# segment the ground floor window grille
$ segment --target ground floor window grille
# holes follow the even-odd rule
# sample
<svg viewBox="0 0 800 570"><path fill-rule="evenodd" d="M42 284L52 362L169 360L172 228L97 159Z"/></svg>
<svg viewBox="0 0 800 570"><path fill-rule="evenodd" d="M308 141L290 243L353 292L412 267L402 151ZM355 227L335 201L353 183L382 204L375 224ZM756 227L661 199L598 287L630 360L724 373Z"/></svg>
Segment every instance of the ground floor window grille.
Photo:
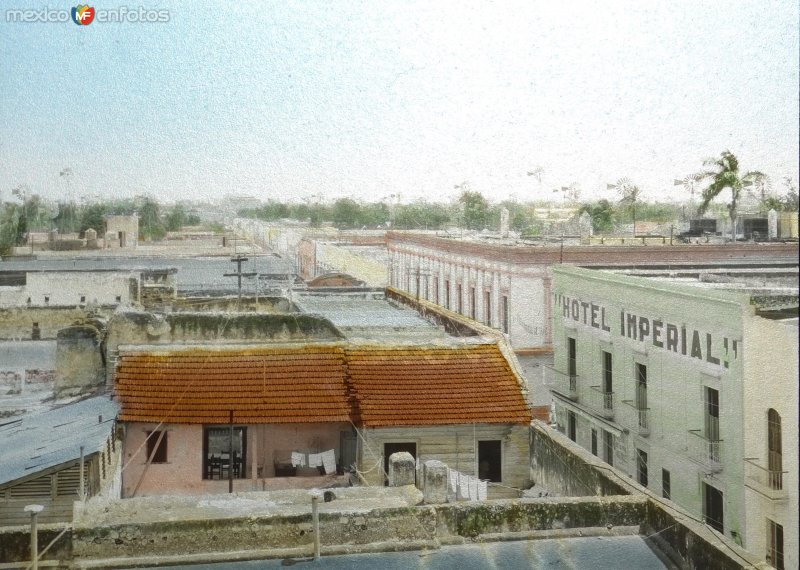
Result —
<svg viewBox="0 0 800 570"><path fill-rule="evenodd" d="M783 526L767 519L767 551L766 560L770 565L779 570L784 570Z"/></svg>

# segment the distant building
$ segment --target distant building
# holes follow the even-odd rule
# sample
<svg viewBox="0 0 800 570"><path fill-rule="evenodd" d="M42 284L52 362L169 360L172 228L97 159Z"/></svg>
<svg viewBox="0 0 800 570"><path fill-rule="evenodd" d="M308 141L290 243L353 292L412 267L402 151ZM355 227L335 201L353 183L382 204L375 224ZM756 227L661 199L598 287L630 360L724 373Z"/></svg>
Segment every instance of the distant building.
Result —
<svg viewBox="0 0 800 570"><path fill-rule="evenodd" d="M115 377L116 392L121 405L119 420L126 425L125 454L141 450L141 458L131 460L123 475L123 496L227 492L231 476L235 491L348 485L343 474L353 465L361 481L382 486L388 458L395 451L410 451L417 459L439 459L467 474L478 475L481 468L489 481L489 497L509 496L509 489L525 489L530 485L528 432L531 416L524 399L524 380L515 374L497 345L416 346L311 344L291 347L233 347L221 350L191 348L158 350L154 348L120 350ZM310 459L327 453L324 465Z"/></svg>
<svg viewBox="0 0 800 570"><path fill-rule="evenodd" d="M548 371L559 431L643 485L689 510L714 528L777 566L778 556L785 557L785 568L798 568L798 296L797 273L778 269L778 275L741 270L735 275L718 272L670 277L670 272L652 270L649 278L572 267L554 267L552 287L554 367Z"/></svg>
<svg viewBox="0 0 800 570"><path fill-rule="evenodd" d="M105 225L105 230L104 239L106 248L136 248L138 243L139 231L139 219L137 214L131 215L107 215L103 217Z"/></svg>
<svg viewBox="0 0 800 570"><path fill-rule="evenodd" d="M389 256L390 286L439 305L490 326L508 335L512 347L516 350L539 349L549 350L552 345L552 269L560 265L627 267L636 266L676 266L702 265L784 263L797 266L798 244L670 245L666 237L663 245L600 245L586 246L551 244L539 246L521 244L511 240L489 242L476 239L457 239L410 233L387 232L387 245Z"/></svg>

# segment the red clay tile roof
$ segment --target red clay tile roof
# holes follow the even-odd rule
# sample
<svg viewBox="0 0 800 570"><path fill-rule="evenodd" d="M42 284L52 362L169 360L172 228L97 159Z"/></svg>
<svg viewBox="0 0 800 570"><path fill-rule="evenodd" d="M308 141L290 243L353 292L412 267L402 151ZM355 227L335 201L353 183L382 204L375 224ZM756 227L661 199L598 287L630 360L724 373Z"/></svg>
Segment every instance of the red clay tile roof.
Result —
<svg viewBox="0 0 800 570"><path fill-rule="evenodd" d="M116 378L116 391L121 404L120 421L183 423L228 423L230 410L234 411L234 423L308 423L349 421L351 409L345 377L344 354L339 347L307 346L300 348L279 348L244 350L185 350L120 353Z"/></svg>
<svg viewBox="0 0 800 570"><path fill-rule="evenodd" d="M366 427L445 425L471 423L528 424L531 420L531 415L516 378L507 361L496 345L468 345L456 348L404 347L358 347L346 349L351 390L358 404L359 423Z"/></svg>
<svg viewBox="0 0 800 570"><path fill-rule="evenodd" d="M121 405L120 421L183 423L228 423L229 409L234 411L234 423L309 423L350 421L366 427L446 425L470 423L529 424L531 416L516 377L497 345L470 345L458 347L392 347L370 346L354 347L307 345L295 348L208 350L199 349L144 352L121 352L117 367L116 389Z"/></svg>

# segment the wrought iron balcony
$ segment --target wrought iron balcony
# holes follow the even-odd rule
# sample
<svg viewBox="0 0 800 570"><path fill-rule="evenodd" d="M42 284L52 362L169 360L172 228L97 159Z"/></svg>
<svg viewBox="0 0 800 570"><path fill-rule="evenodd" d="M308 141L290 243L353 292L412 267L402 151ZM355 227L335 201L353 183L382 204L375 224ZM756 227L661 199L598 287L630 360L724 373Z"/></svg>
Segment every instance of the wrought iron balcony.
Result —
<svg viewBox="0 0 800 570"><path fill-rule="evenodd" d="M688 447L689 458L698 463L711 472L716 473L722 471L721 456L721 446L722 440L713 440L708 438L703 432L703 430L698 429L696 430L689 430Z"/></svg>
<svg viewBox="0 0 800 570"><path fill-rule="evenodd" d="M770 469L761 465L758 458L745 458L745 485L771 500L779 501L788 499L788 494L784 489L784 476L787 472L774 469Z"/></svg>
<svg viewBox="0 0 800 570"><path fill-rule="evenodd" d="M577 402L578 396L577 390L578 384L578 376L565 373L548 366L544 366L544 382L551 390L555 391L572 400Z"/></svg>
<svg viewBox="0 0 800 570"><path fill-rule="evenodd" d="M645 408L639 407L635 401L629 400L624 400L623 403L627 405L632 413L631 424L636 426L638 430L638 434L643 437L646 437L650 435L649 419L649 408Z"/></svg>
<svg viewBox="0 0 800 570"><path fill-rule="evenodd" d="M614 401L613 399L614 393L603 391L602 386L590 386L587 405L591 408L598 414L607 419L613 419L614 413L613 405Z"/></svg>

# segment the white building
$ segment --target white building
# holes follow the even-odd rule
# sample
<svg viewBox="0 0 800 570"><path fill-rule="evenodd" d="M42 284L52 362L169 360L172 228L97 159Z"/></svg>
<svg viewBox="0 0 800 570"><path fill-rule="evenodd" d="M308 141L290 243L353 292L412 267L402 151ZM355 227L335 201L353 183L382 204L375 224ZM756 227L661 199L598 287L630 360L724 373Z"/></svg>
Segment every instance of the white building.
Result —
<svg viewBox="0 0 800 570"><path fill-rule="evenodd" d="M76 270L38 270L34 271L14 271L0 272L0 307L53 307L99 305L127 305L140 302L140 271Z"/></svg>
<svg viewBox="0 0 800 570"><path fill-rule="evenodd" d="M553 267L553 368L546 371L554 401L558 428L582 446L662 496L669 498L778 568L798 568L798 369L797 268L793 275L784 268L776 272L718 271L669 278L669 272L644 278L576 267Z"/></svg>
<svg viewBox="0 0 800 570"><path fill-rule="evenodd" d="M508 334L511 345L516 350L539 349L550 350L552 343L552 268L563 264L624 267L656 265L684 266L697 264L748 263L758 265L766 262L796 265L798 256L798 244L670 245L667 237L664 245L599 245L587 246L553 243L546 245L532 245L494 238L455 239L417 233L387 232L386 238L389 261L389 278L391 286L472 318Z"/></svg>

